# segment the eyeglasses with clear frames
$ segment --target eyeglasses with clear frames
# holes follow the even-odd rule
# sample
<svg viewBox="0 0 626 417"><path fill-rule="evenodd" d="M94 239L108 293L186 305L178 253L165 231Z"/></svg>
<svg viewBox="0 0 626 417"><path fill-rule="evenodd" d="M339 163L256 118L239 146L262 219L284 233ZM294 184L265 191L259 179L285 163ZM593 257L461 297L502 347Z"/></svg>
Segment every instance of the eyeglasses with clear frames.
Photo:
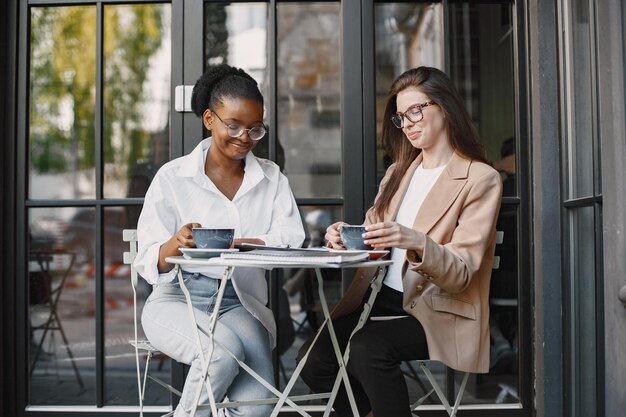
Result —
<svg viewBox="0 0 626 417"><path fill-rule="evenodd" d="M435 101L429 101L424 103L419 104L415 104L409 107L404 113L400 112L392 116L391 115L391 120L396 127L400 129L404 127L404 118L408 119L411 123L416 123L420 122L423 118L423 114L422 109L429 106L436 105Z"/></svg>
<svg viewBox="0 0 626 417"><path fill-rule="evenodd" d="M209 109L222 123L227 129L227 134L232 138L237 138L241 137L246 130L251 140L255 141L259 141L266 133L266 129L265 125L257 126L250 128L244 128L238 124L229 124L225 123L217 113L213 110Z"/></svg>

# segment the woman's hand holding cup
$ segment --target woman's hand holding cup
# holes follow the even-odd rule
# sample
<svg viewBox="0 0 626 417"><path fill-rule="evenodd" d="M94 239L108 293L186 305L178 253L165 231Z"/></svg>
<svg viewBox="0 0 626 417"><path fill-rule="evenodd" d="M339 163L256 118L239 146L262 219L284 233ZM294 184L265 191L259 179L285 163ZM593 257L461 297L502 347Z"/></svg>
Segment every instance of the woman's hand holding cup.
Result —
<svg viewBox="0 0 626 417"><path fill-rule="evenodd" d="M340 234L340 227L346 223L342 221L339 221L327 227L325 237L326 242L327 240L327 246L336 249L345 249L345 247L343 246Z"/></svg>

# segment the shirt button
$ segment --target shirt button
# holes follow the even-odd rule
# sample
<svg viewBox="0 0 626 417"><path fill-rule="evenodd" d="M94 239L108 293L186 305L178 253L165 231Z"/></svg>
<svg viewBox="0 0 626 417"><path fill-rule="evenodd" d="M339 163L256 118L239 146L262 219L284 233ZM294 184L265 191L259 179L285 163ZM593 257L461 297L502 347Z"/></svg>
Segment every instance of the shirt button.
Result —
<svg viewBox="0 0 626 417"><path fill-rule="evenodd" d="M414 288L419 292L421 292L423 290L423 286L422 285L418 285Z"/></svg>

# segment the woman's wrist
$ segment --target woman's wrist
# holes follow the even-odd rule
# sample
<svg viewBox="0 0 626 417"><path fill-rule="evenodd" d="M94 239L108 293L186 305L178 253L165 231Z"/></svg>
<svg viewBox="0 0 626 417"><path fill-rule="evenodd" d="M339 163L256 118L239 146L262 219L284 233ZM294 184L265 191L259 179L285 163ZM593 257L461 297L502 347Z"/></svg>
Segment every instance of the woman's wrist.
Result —
<svg viewBox="0 0 626 417"><path fill-rule="evenodd" d="M413 240L413 244L410 250L412 252L420 259L410 260L413 262L421 262L426 242L426 238L425 234L419 231L415 230L415 236ZM408 251L407 252L407 259L408 257Z"/></svg>
<svg viewBox="0 0 626 417"><path fill-rule="evenodd" d="M159 255L158 270L162 273L167 272L172 269L173 265L166 262L165 259L170 256L176 256L181 254L178 248L178 242L175 236L173 236L161 246L159 251Z"/></svg>

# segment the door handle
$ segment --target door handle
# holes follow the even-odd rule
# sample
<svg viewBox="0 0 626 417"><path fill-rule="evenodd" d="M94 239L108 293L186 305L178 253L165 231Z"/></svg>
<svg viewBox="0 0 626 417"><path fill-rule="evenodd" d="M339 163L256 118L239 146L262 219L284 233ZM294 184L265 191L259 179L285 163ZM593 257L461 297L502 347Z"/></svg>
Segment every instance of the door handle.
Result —
<svg viewBox="0 0 626 417"><path fill-rule="evenodd" d="M626 285L624 285L620 290L618 296L620 300L623 304L626 309Z"/></svg>
<svg viewBox="0 0 626 417"><path fill-rule="evenodd" d="M175 98L174 107L177 112L192 112L191 103L192 92L194 86L192 85L179 85L175 87Z"/></svg>

